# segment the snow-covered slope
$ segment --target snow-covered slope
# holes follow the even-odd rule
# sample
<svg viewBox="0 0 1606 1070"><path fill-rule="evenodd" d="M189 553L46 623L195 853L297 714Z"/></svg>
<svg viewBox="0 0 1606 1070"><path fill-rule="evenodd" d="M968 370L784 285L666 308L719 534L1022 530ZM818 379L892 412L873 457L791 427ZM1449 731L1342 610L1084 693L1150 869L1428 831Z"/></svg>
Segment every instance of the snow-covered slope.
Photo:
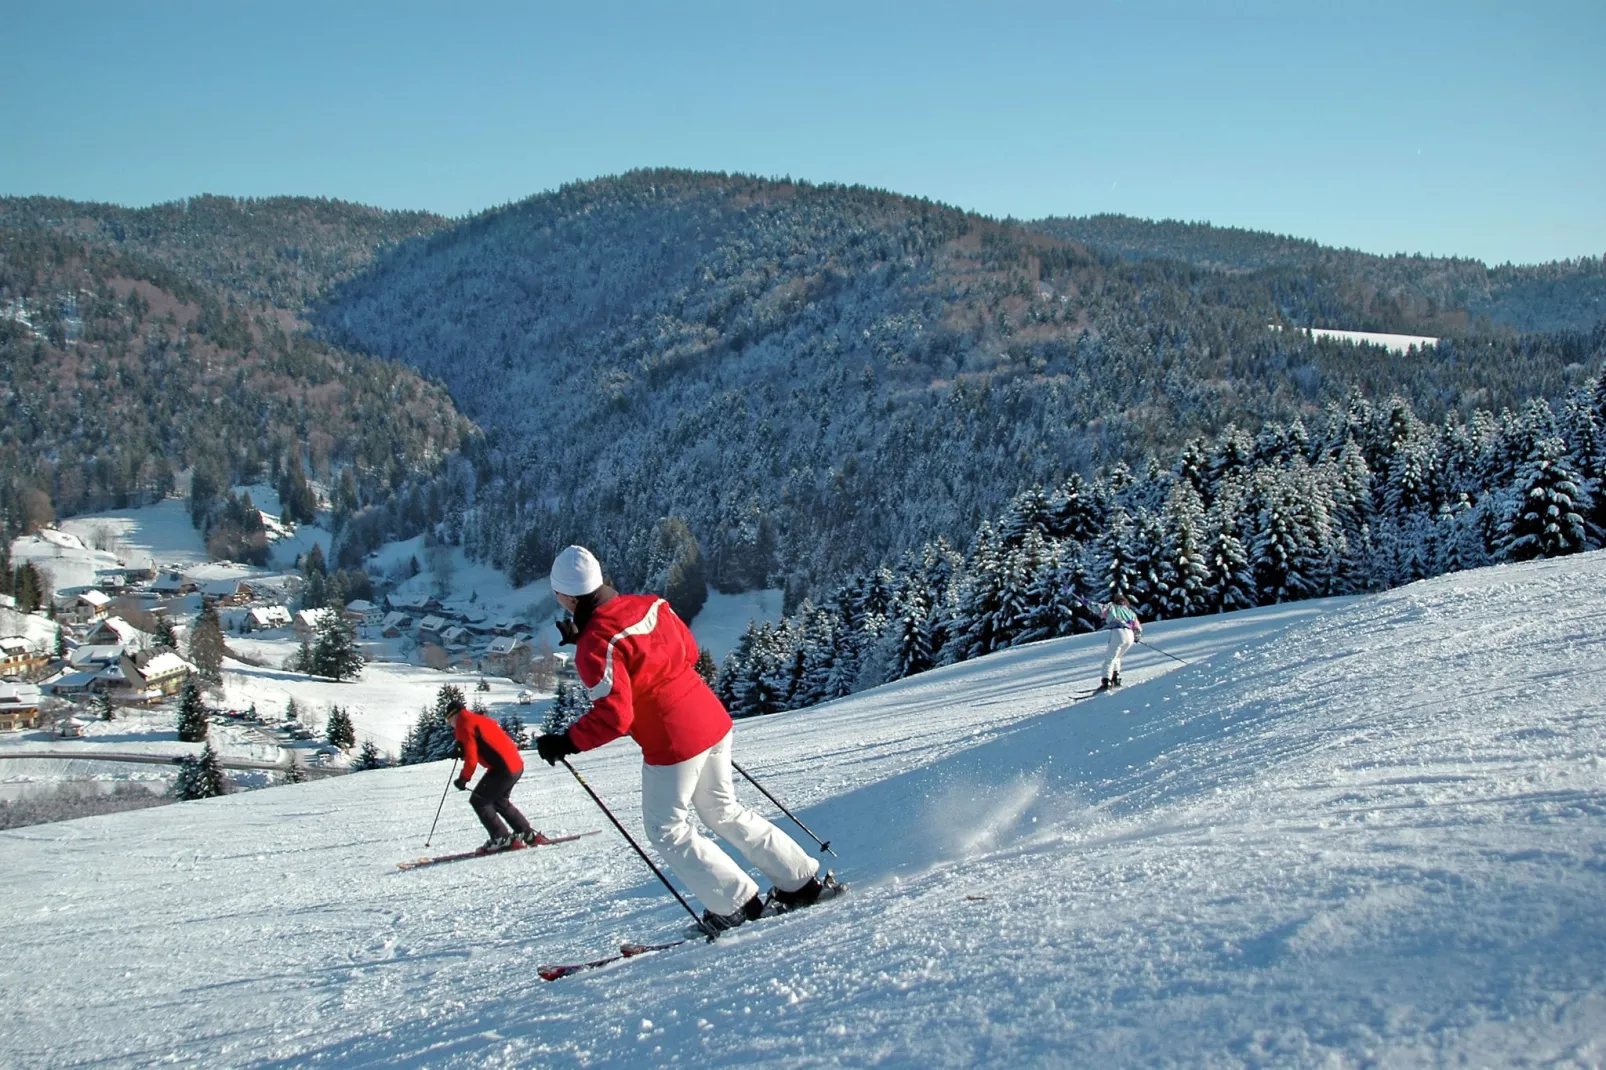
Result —
<svg viewBox="0 0 1606 1070"><path fill-rule="evenodd" d="M1606 663L1606 555L1448 576L1361 601L1290 606L1152 627L1147 638L1193 666L1136 648L1122 693L1070 701L1097 673L1098 637L1051 641L930 673L825 707L738 725L736 757L834 844L854 893L837 903L612 968L545 984L536 965L603 954L614 942L673 934L684 917L562 769L532 768L515 796L542 829L604 829L579 843L403 874L392 863L417 854L449 771L441 763L0 834L0 1065L662 1065L1601 1065L1606 1049L1606 714L1597 692ZM637 752L625 741L574 762L636 828ZM435 845L461 847L480 838L462 797L449 797Z"/></svg>

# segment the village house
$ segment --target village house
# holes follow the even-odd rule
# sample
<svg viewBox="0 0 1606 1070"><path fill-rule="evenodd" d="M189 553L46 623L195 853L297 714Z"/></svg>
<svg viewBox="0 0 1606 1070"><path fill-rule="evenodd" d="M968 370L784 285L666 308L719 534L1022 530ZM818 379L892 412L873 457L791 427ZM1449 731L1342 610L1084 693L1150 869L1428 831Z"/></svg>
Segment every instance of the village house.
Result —
<svg viewBox="0 0 1606 1070"><path fill-rule="evenodd" d="M437 607L440 603L426 595L403 595L392 593L385 598L389 610L405 612L415 616L422 615Z"/></svg>
<svg viewBox="0 0 1606 1070"><path fill-rule="evenodd" d="M153 693L165 696L177 693L198 669L171 650L154 655L143 664L135 667L141 691L150 697Z"/></svg>
<svg viewBox="0 0 1606 1070"><path fill-rule="evenodd" d="M72 697L86 695L95 690L99 675L99 668L92 670L69 670L43 683L41 689L60 697Z"/></svg>
<svg viewBox="0 0 1606 1070"><path fill-rule="evenodd" d="M296 613L294 619L294 628L297 634L304 638L310 638L316 634L324 618L335 612L332 608L322 607L321 608L303 609Z"/></svg>
<svg viewBox="0 0 1606 1070"><path fill-rule="evenodd" d="M67 608L70 619L81 624L91 624L106 617L112 600L109 595L98 590L89 590L77 594Z"/></svg>
<svg viewBox="0 0 1606 1070"><path fill-rule="evenodd" d="M501 618L496 620L492 624L492 629L493 633L499 636L512 636L519 628L519 622L510 618Z"/></svg>
<svg viewBox="0 0 1606 1070"><path fill-rule="evenodd" d="M424 616L418 625L418 636L421 641L436 642L441 642L442 633L447 627L447 623L442 617L435 615Z"/></svg>
<svg viewBox="0 0 1606 1070"><path fill-rule="evenodd" d="M344 616L353 623L359 626L367 628L379 627L384 619L384 611L378 606L368 600L358 599L346 604L344 612Z"/></svg>
<svg viewBox="0 0 1606 1070"><path fill-rule="evenodd" d="M102 571L97 573L96 582L101 592L120 593L128 587L128 580L125 572L118 570L116 571Z"/></svg>
<svg viewBox="0 0 1606 1070"><path fill-rule="evenodd" d="M121 617L111 616L102 619L94 624L84 635L81 640L84 646L109 645L120 646L132 651L143 650L153 637L136 628Z"/></svg>
<svg viewBox="0 0 1606 1070"><path fill-rule="evenodd" d="M288 607L281 605L264 606L249 609L244 621L246 630L250 632L273 630L291 626L292 617Z"/></svg>
<svg viewBox="0 0 1606 1070"><path fill-rule="evenodd" d="M50 660L47 655L33 651L25 638L18 636L0 637L0 677L12 678L26 675L44 666Z"/></svg>
<svg viewBox="0 0 1606 1070"><path fill-rule="evenodd" d="M527 650L527 644L515 635L495 638L489 645L486 652L486 663L490 670L499 673L506 673L510 668L515 658L521 650Z"/></svg>
<svg viewBox="0 0 1606 1070"><path fill-rule="evenodd" d="M406 614L394 611L386 615L381 622L381 636L385 638L399 638L403 636L411 625L411 618Z"/></svg>
<svg viewBox="0 0 1606 1070"><path fill-rule="evenodd" d="M470 635L467 629L459 625L451 625L440 632L441 642L448 647L453 648L465 647L468 643Z"/></svg>
<svg viewBox="0 0 1606 1070"><path fill-rule="evenodd" d="M214 581L206 584L201 590L203 603L212 603L221 608L231 608L243 606L249 603L253 595L250 587L239 579Z"/></svg>
<svg viewBox="0 0 1606 1070"><path fill-rule="evenodd" d="M151 584L149 589L154 593L166 597L175 597L194 590L194 584L186 580L181 574L174 572L163 572Z"/></svg>
<svg viewBox="0 0 1606 1070"><path fill-rule="evenodd" d="M40 701L40 689L32 685L9 683L0 685L0 731L13 731L37 727Z"/></svg>

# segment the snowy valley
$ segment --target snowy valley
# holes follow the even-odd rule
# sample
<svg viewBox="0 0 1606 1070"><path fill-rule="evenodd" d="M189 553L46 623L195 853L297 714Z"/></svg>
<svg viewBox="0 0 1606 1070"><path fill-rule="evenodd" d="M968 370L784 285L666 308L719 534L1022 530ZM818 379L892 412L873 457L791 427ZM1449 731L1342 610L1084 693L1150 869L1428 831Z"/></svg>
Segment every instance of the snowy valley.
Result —
<svg viewBox="0 0 1606 1070"><path fill-rule="evenodd" d="M394 865L418 854L448 771L444 763L383 770L185 804L0 833L1 1064L50 1065L793 1066L1602 1065L1606 1041L1606 715L1596 690L1606 656L1606 553L1455 573L1373 596L1298 603L1155 624L1128 659L1124 690L1078 700L1096 680L1104 643L1087 635L1029 644L885 685L820 707L737 723L735 758L833 844L850 896L803 913L547 984L536 968L676 935L686 918L565 772L533 763L514 797L545 832L604 830L573 843L412 873ZM639 752L626 741L574 759L588 780L638 833ZM466 805L449 797L435 845L468 847L480 833Z"/></svg>

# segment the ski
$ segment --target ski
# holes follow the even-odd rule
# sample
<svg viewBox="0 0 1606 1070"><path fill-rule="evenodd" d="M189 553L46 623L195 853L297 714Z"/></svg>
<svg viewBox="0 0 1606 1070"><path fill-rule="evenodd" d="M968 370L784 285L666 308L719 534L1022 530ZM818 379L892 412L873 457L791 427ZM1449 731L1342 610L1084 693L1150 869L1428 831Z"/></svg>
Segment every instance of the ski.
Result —
<svg viewBox="0 0 1606 1070"><path fill-rule="evenodd" d="M539 976L544 980L551 981L587 970L599 968L614 963L642 955L675 947L688 942L689 937L658 944L625 943L620 945L619 953L582 963L559 965L545 965L538 967Z"/></svg>
<svg viewBox="0 0 1606 1070"><path fill-rule="evenodd" d="M669 942L648 945L632 943L621 944L619 953L581 963L538 966L538 973L543 980L552 981L584 971L598 968L631 958L697 941L713 942L716 937L710 937L700 928L688 929L687 936ZM824 886L820 898L812 905L816 906L846 893L848 887L837 882L828 870L822 881ZM749 923L787 916L810 908L799 906Z"/></svg>
<svg viewBox="0 0 1606 1070"><path fill-rule="evenodd" d="M397 863L398 869L409 870L428 866L516 853L527 848L522 846L505 848L494 851L483 851L477 850L430 857L422 857L414 860ZM539 833L534 847L572 842L584 836L597 834L600 830L592 830L585 832L557 837L548 837Z"/></svg>

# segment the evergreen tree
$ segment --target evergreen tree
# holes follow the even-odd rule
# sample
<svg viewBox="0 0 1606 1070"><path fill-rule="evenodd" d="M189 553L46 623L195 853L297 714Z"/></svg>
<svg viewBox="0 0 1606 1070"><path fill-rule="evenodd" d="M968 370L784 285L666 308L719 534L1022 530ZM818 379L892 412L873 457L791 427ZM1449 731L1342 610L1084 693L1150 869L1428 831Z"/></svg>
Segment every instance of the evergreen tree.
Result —
<svg viewBox="0 0 1606 1070"><path fill-rule="evenodd" d="M316 642L311 651L311 673L339 681L360 678L365 663L362 653L357 647L354 626L338 609L332 609L323 615L318 624Z"/></svg>
<svg viewBox="0 0 1606 1070"><path fill-rule="evenodd" d="M1134 526L1131 519L1124 509L1118 508L1112 514L1110 524L1099 541L1100 555L1104 563L1103 573L1105 596L1096 600L1104 601L1123 596L1135 602L1133 595L1138 586L1138 579L1134 565L1139 553L1136 548Z"/></svg>
<svg viewBox="0 0 1606 1070"><path fill-rule="evenodd" d="M712 658L711 654L707 648L700 648L694 666L695 671L711 688L716 681L718 670Z"/></svg>
<svg viewBox="0 0 1606 1070"><path fill-rule="evenodd" d="M1210 573L1204 542L1204 519L1202 502L1191 482L1179 480L1174 483L1167 503L1164 521L1165 554L1166 566L1164 573L1165 587L1158 599L1162 617L1171 619L1195 616L1206 610Z"/></svg>
<svg viewBox="0 0 1606 1070"><path fill-rule="evenodd" d="M300 710L299 706L294 697L287 698L284 714L284 720L291 722L295 722L299 720Z"/></svg>
<svg viewBox="0 0 1606 1070"><path fill-rule="evenodd" d="M342 706L331 706L326 725L326 739L328 743L345 751L356 744L355 727L348 713Z"/></svg>
<svg viewBox="0 0 1606 1070"><path fill-rule="evenodd" d="M1593 545L1586 518L1594 504L1565 459L1565 445L1558 437L1535 440L1526 466L1519 474L1515 487L1516 493L1507 512L1500 539L1500 553L1504 560L1520 561L1576 553Z"/></svg>
<svg viewBox="0 0 1606 1070"><path fill-rule="evenodd" d="M289 758L289 763L284 774L284 784L298 784L304 782L309 778L305 768L296 758L292 751Z"/></svg>
<svg viewBox="0 0 1606 1070"><path fill-rule="evenodd" d="M228 793L229 785L217 755L208 742L199 756L187 756L181 759L179 772L173 791L177 799L187 801L221 796Z"/></svg>
<svg viewBox="0 0 1606 1070"><path fill-rule="evenodd" d="M510 709L501 716L498 723L519 748L524 748L528 743L527 728L516 709Z"/></svg>
<svg viewBox="0 0 1606 1070"><path fill-rule="evenodd" d="M157 617L154 636L155 645L162 649L177 651L178 639L172 621L165 615Z"/></svg>
<svg viewBox="0 0 1606 1070"><path fill-rule="evenodd" d="M115 719L115 708L110 695L102 692L93 702L93 709L101 721L109 722Z"/></svg>
<svg viewBox="0 0 1606 1070"><path fill-rule="evenodd" d="M562 733L590 708L591 702L588 691L582 686L572 685L564 681L559 681L555 697L541 728L543 733L552 734Z"/></svg>
<svg viewBox="0 0 1606 1070"><path fill-rule="evenodd" d="M373 741L369 739L364 741L357 757L350 766L353 771L364 771L386 767L386 762Z"/></svg>
<svg viewBox="0 0 1606 1070"><path fill-rule="evenodd" d="M215 604L206 602L190 636L190 659L205 680L215 683L221 679L221 666L225 651L225 642Z"/></svg>
<svg viewBox="0 0 1606 1070"><path fill-rule="evenodd" d="M208 719L199 686L191 679L183 687L177 721L178 740L185 742L198 742L206 739L208 732Z"/></svg>

